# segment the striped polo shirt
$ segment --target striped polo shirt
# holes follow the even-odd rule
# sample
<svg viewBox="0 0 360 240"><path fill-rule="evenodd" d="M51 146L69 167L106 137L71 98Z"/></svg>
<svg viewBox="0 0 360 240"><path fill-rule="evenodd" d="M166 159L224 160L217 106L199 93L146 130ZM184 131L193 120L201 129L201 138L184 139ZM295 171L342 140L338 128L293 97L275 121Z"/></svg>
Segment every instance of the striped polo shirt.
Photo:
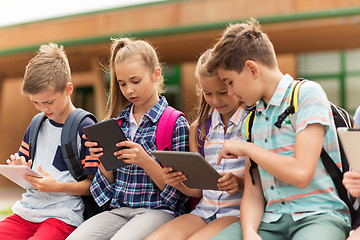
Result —
<svg viewBox="0 0 360 240"><path fill-rule="evenodd" d="M325 93L318 83L307 81L301 86L299 93L299 107L297 112L291 116L291 122L289 116L285 119L280 129L274 125L279 115L284 112L288 104L292 84L294 84L293 78L289 75L284 75L267 107L261 99L256 109L256 116L252 130L253 142L258 145L267 150L281 155L290 156L294 156L295 140L295 135L304 129L309 125L317 123L325 126L326 130L323 147L339 167L341 167L341 162L335 124L332 117L332 112ZM349 211L346 205L339 197L335 187L330 177L327 173L320 158L313 177L308 186L304 188L300 188L282 181L272 176L259 166L259 172L262 183L262 187L266 202L265 212L262 221L267 223L276 221L284 214L290 214L295 221L305 217L322 213L329 214L344 220L350 226L350 218Z"/></svg>
<svg viewBox="0 0 360 240"><path fill-rule="evenodd" d="M221 120L221 116L217 110L214 110L211 117L211 124L204 146L205 159L220 173L230 172L239 176L244 176L245 158L241 157L234 159L223 159L219 165L216 165L218 154L223 146L225 140L241 140L242 136L241 132L243 120L246 118L247 112L241 106L228 121L228 127L224 133L225 126ZM191 213L195 214L203 218L208 218L215 215L218 218L224 216L240 216L240 204L243 193L242 190L234 194L229 195L226 191L208 190L203 190L202 192L203 196L201 200L194 210Z"/></svg>

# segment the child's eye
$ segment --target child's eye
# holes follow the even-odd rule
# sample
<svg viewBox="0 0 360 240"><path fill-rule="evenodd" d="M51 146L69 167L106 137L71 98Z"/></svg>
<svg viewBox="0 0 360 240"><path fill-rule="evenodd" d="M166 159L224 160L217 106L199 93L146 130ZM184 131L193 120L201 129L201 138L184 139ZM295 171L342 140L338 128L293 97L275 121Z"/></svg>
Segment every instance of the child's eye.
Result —
<svg viewBox="0 0 360 240"><path fill-rule="evenodd" d="M224 95L228 94L228 91L224 91L219 93L222 95Z"/></svg>
<svg viewBox="0 0 360 240"><path fill-rule="evenodd" d="M119 82L119 85L122 87L126 85L125 83L121 82Z"/></svg>
<svg viewBox="0 0 360 240"><path fill-rule="evenodd" d="M138 84L140 81L141 80L137 80L133 81L134 84Z"/></svg>
<svg viewBox="0 0 360 240"><path fill-rule="evenodd" d="M204 92L204 95L209 96L212 94L210 93L208 93Z"/></svg>

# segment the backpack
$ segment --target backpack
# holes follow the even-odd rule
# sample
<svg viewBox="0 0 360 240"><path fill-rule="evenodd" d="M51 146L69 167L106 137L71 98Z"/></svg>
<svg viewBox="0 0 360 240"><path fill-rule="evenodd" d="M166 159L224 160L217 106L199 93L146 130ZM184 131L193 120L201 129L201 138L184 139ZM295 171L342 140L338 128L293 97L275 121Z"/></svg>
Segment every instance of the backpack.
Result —
<svg viewBox="0 0 360 240"><path fill-rule="evenodd" d="M96 117L92 114L80 108L77 108L70 114L66 120L62 129L61 136L61 149L64 161L71 174L77 181L81 181L85 178L82 166L77 143L78 133L78 129L80 124L84 118L89 117L96 123L97 121ZM30 124L29 129L29 158L32 159L34 158L36 149L36 145L38 133L42 123L46 118L45 114L42 112L36 115L35 115ZM92 196L81 196L84 202L85 208L83 216L85 220L98 213L104 210L98 206Z"/></svg>
<svg viewBox="0 0 360 240"><path fill-rule="evenodd" d="M172 136L175 125L178 117L182 115L183 116L185 115L184 114L170 106L167 106L160 117L158 123L156 131L156 144L157 150L167 150L171 151L172 149ZM118 123L121 127L122 122L121 118L119 121L118 119Z"/></svg>
<svg viewBox="0 0 360 240"><path fill-rule="evenodd" d="M337 190L339 196L342 201L346 203L350 211L352 226L358 225L356 221L359 215L358 208L354 198L347 191L342 183L343 173L349 170L349 165L345 154L342 147L341 143L338 138L339 146L343 171L340 170L325 150L323 147L320 156L326 170L330 176ZM298 98L300 86L306 81L302 78L298 78L295 83L292 87L289 99L289 105L282 114L278 117L277 121L274 125L278 128L281 128L281 125L287 116L297 113L299 103ZM337 106L329 101L333 116L336 128L341 127L352 128L354 123L353 119L347 111ZM252 137L251 134L251 129L256 116L255 115L255 108L249 114L246 120L246 124L245 128L247 140L247 142L251 142ZM255 184L253 174L253 170L258 166L255 162L250 159L251 163L250 169L249 169L253 185Z"/></svg>

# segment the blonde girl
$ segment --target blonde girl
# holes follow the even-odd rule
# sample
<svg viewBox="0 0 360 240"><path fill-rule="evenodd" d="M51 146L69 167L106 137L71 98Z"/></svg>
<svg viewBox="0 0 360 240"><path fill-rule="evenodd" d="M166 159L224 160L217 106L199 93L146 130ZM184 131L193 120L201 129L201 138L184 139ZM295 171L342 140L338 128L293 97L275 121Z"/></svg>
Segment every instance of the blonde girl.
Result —
<svg viewBox="0 0 360 240"><path fill-rule="evenodd" d="M243 183L243 178L245 163L244 158L224 159L221 164L217 164L217 156L225 140L238 140L241 136L241 128L242 122L247 113L239 99L233 96L229 96L226 84L218 77L217 73L209 73L205 67L207 59L211 50L207 50L199 59L195 74L199 82L201 93L201 97L196 121L190 126L190 135L189 139L190 151L202 153L210 163L222 176L219 180L218 185L219 191L210 190L190 189L182 182L186 180L186 176L180 172L172 172L172 168L164 168L165 183L177 188L183 193L189 196L196 197L202 197L199 203L192 212L181 216L164 225L146 239L167 239L171 235L171 239L209 239L234 222L239 221L240 210L240 202L242 197ZM206 144L199 144L202 140Z"/></svg>
<svg viewBox="0 0 360 240"><path fill-rule="evenodd" d="M111 209L89 219L70 235L68 239L143 239L162 225L179 215L184 214L184 204L186 196L171 186L166 184L162 176L162 168L159 162L152 156L151 152L156 149L156 134L157 123L164 110L168 105L165 97L160 96L163 79L159 62L155 51L149 43L141 40L133 40L124 38L113 40L110 63L111 81L111 88L108 103L108 113L107 118L117 117L121 122L121 128L129 140L116 144L127 148L114 153L117 157L130 165L111 171L106 171L101 164L91 186L91 193L100 207L108 203ZM172 151L188 151L188 123L184 117L180 116L177 120L173 132ZM99 157L103 154L102 148L98 147L96 142L89 142L85 144L90 147L91 156Z"/></svg>

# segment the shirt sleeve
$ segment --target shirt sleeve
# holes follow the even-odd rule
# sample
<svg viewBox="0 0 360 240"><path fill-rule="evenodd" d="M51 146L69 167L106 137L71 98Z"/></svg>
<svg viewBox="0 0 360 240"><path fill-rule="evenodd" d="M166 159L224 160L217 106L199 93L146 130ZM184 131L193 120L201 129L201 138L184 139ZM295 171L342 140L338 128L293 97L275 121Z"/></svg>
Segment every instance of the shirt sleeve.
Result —
<svg viewBox="0 0 360 240"><path fill-rule="evenodd" d="M90 187L90 191L96 202L99 206L102 206L111 199L113 198L115 190L115 184L109 184L109 183L101 172L99 168L97 171Z"/></svg>
<svg viewBox="0 0 360 240"><path fill-rule="evenodd" d="M83 169L84 169L84 175L95 175L97 171L98 167L100 163L98 158L95 158L90 155L89 148L84 145L84 144L86 140L82 138L83 134L83 128L87 126L92 125L95 123L90 117L86 117L80 124L78 130L81 141L80 156L81 161Z"/></svg>
<svg viewBox="0 0 360 240"><path fill-rule="evenodd" d="M30 153L29 136L29 127L28 127L24 135L20 146L18 152L19 156L24 156L27 162L28 161L30 160Z"/></svg>
<svg viewBox="0 0 360 240"><path fill-rule="evenodd" d="M174 128L172 144L172 151L189 151L189 125L185 117L181 116L177 120ZM183 209L184 205L188 198L188 197L175 188L169 185L166 185L164 190L162 191L161 196L166 204L171 209Z"/></svg>
<svg viewBox="0 0 360 240"><path fill-rule="evenodd" d="M297 112L296 121L296 134L306 128L309 124L313 124L318 123L327 127L330 125L330 119L331 111L329 103L326 95L324 91L321 86L317 83L311 81L307 81L300 87L299 98L299 107Z"/></svg>

